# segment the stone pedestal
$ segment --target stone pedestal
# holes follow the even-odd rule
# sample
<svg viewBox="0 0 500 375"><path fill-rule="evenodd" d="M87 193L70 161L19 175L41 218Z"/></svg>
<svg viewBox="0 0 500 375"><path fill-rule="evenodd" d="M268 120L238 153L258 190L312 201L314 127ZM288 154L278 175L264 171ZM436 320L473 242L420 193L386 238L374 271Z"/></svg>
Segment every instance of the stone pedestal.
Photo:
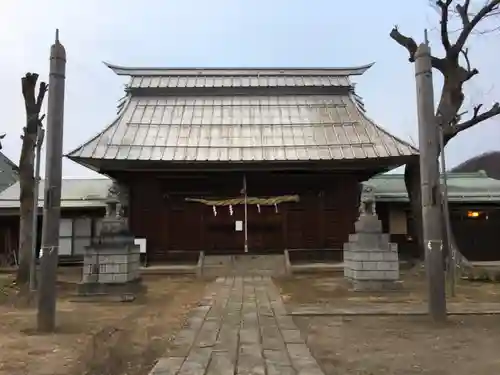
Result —
<svg viewBox="0 0 500 375"><path fill-rule="evenodd" d="M140 271L140 246L134 243L134 238L129 231L126 218L120 216L120 210L110 208L116 201L110 201L106 215L103 221L97 242L85 248L82 281L79 286L79 294L84 295L107 294L136 294L145 290L141 282Z"/></svg>
<svg viewBox="0 0 500 375"><path fill-rule="evenodd" d="M382 233L382 224L374 211L370 212L362 212L355 224L355 233L349 236L349 242L344 244L344 277L349 280L352 285L354 290L361 291L372 291L391 290L398 289L401 285L399 281L399 262L397 249L397 245L389 242L389 235Z"/></svg>

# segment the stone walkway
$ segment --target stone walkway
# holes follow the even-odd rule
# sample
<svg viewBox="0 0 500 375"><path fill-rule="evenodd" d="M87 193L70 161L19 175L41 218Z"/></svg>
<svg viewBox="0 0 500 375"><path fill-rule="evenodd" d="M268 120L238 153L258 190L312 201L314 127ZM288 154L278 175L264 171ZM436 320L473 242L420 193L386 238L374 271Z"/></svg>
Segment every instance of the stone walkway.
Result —
<svg viewBox="0 0 500 375"><path fill-rule="evenodd" d="M175 338L171 348L164 358L160 359L152 371L151 375L320 375L324 374L313 357L294 322L287 314L278 290L269 277L261 276L248 277L227 277L219 278L207 287L207 294L197 307L191 311L185 325Z"/></svg>

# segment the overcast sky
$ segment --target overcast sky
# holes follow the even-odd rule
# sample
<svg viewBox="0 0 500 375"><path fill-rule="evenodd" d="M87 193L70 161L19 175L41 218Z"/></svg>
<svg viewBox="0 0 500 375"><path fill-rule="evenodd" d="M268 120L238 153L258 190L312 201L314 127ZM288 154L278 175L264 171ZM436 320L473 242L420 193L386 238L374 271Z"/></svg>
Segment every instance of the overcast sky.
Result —
<svg viewBox="0 0 500 375"><path fill-rule="evenodd" d="M95 135L115 118L117 101L122 97L126 78L117 76L103 65L102 60L118 65L176 67L316 67L332 67L376 63L365 75L356 79L358 92L364 99L368 115L380 125L399 137L417 142L414 71L406 52L387 36L396 23L402 32L421 40L424 28L429 28L433 50L439 54L440 47L437 30L437 12L428 6L428 0L341 1L337 0L145 0L90 0L80 1L58 0L0 0L0 73L1 77L0 106L2 121L0 132L7 132L2 151L17 164L21 145L20 135L25 119L20 79L28 71L40 73L42 79L47 79L49 50L54 39L55 29L60 28L60 38L67 51L67 89L65 115L64 151L69 152ZM467 104L484 103L485 107L500 99L500 70L498 66L498 52L500 48L500 34L474 37L470 44L470 55L473 64L481 73L466 85ZM453 140L447 149L447 160L450 167L481 152L500 148L500 117L468 131ZM66 177L92 177L94 173L66 159L63 172ZM436 88L441 85L436 73Z"/></svg>

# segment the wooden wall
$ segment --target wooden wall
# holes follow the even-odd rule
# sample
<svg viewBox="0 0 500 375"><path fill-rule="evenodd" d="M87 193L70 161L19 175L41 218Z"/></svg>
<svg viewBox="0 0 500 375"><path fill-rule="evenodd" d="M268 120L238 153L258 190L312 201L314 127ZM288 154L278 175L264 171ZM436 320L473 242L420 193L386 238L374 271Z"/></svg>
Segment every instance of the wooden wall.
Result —
<svg viewBox="0 0 500 375"><path fill-rule="evenodd" d="M458 245L460 249L467 258L472 261L496 261L500 260L500 249L498 246L498 231L500 227L500 206L498 203L482 204L473 204L450 202L451 218L451 227ZM384 202L377 204L377 210L379 217L382 221L384 232L389 233L392 242L398 243L400 259L418 258L420 255L418 247L414 238L413 228L410 208L408 203L394 203ZM405 213L407 221L406 225L407 233L405 234L400 231L402 223L399 223L395 226L391 224L391 212ZM468 210L481 212L479 218L471 218L467 217ZM398 220L402 220L399 215Z"/></svg>
<svg viewBox="0 0 500 375"><path fill-rule="evenodd" d="M19 215L17 211L15 214L4 215L0 215L0 265L5 266L7 261L12 261L11 251L17 252L19 244ZM103 217L104 217L105 209L100 207L92 207L79 209L71 208L63 208L61 211L61 219L72 219L76 220L84 218L91 218L95 221ZM37 226L38 233L37 238L37 244L40 249L41 246L41 241L43 221L43 217L40 210ZM63 254L60 254L60 258L69 257L73 257L75 254L66 254L62 251ZM60 238L64 243L64 231L60 229ZM74 235L71 233L71 237L74 241ZM78 255L82 256L81 251Z"/></svg>
<svg viewBox="0 0 500 375"><path fill-rule="evenodd" d="M244 220L244 205L234 206L232 216L227 206L218 208L215 216L212 207L197 202L187 202L185 198L223 199L240 196L243 185L243 174L234 172L203 174L156 176L145 174L128 179L130 187L130 225L135 236L147 238L148 256L151 261L167 260L169 252L203 250L214 253L242 252L244 247L244 232L235 231L235 220ZM248 196L262 197L295 194L300 195L300 202L278 204L277 209L273 206L261 206L260 213L255 205L248 205L248 245L251 252L270 252L288 249L341 249L353 229L353 224L356 218L359 195L359 182L355 174L297 173L273 172L253 172L246 175Z"/></svg>

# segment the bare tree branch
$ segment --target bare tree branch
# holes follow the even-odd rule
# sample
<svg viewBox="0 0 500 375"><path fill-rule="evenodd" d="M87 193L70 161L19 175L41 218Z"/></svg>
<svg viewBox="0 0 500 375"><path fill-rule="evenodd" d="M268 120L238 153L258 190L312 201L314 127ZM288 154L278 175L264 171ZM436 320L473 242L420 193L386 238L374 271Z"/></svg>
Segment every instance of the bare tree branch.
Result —
<svg viewBox="0 0 500 375"><path fill-rule="evenodd" d="M22 93L25 101L25 105L27 113L31 113L36 112L35 89L38 78L38 74L34 73L27 73L22 79Z"/></svg>
<svg viewBox="0 0 500 375"><path fill-rule="evenodd" d="M470 61L468 57L468 48L465 48L467 49L461 51L463 55L465 60L466 60L467 68L467 69L470 73L471 69L471 66Z"/></svg>
<svg viewBox="0 0 500 375"><path fill-rule="evenodd" d="M435 3L441 10L441 19L440 24L441 38L443 46L447 53L451 47L448 31L448 14L449 8L453 0L439 0Z"/></svg>
<svg viewBox="0 0 500 375"><path fill-rule="evenodd" d="M36 102L36 106L38 110L37 112L39 113L41 109L41 106L43 102L45 95L48 90L48 84L44 83L46 82L41 82L39 88L39 90Z"/></svg>
<svg viewBox="0 0 500 375"><path fill-rule="evenodd" d="M415 59L415 54L418 47L416 43L413 38L407 37L399 32L399 31L396 25L390 32L390 37L402 46L406 48L409 53L409 61L414 63ZM443 73L445 68L444 60L433 56L431 58L432 67L438 70Z"/></svg>
<svg viewBox="0 0 500 375"><path fill-rule="evenodd" d="M459 4L456 5L456 9L462 21L462 26L467 27L468 26L470 22L468 13L470 4L470 0L465 0L464 4L463 5Z"/></svg>
<svg viewBox="0 0 500 375"><path fill-rule="evenodd" d="M465 48L467 49L461 51L463 55L466 62L467 68L465 72L462 72L463 78L463 82L464 82L470 79L475 75L479 73L480 72L476 69L471 69L471 65L470 60L468 56L468 48Z"/></svg>
<svg viewBox="0 0 500 375"><path fill-rule="evenodd" d="M450 128L450 132L446 135L452 137L459 133L472 127L477 124L493 117L500 114L500 103L496 102L488 111L486 111L481 114L479 114L482 104L478 105L474 107L473 114L472 118L468 120L458 124Z"/></svg>
<svg viewBox="0 0 500 375"><path fill-rule="evenodd" d="M397 26L394 26L390 33L390 37L394 40L399 44L407 49L409 53L409 61L414 63L415 59L415 54L417 50L418 47L416 42L415 42L413 38L407 37L401 34L399 31Z"/></svg>
<svg viewBox="0 0 500 375"><path fill-rule="evenodd" d="M450 50L449 52L450 56L454 56L458 57L459 54L463 49L467 39L473 30L482 19L486 18L489 14L497 9L500 3L500 0L489 0L474 16L471 21L468 14L468 8L471 0L465 0L463 7L458 4L456 8L462 20L463 28L457 39L457 40Z"/></svg>

